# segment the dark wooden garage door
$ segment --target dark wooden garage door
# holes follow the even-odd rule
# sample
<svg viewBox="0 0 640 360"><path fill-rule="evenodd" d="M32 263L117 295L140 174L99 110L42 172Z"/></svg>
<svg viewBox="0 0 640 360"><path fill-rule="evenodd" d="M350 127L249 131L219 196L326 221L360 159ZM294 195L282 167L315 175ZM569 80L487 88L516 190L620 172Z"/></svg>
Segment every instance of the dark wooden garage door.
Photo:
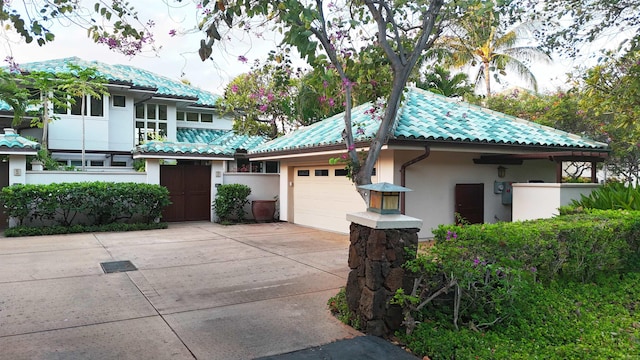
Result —
<svg viewBox="0 0 640 360"><path fill-rule="evenodd" d="M180 165L162 165L160 171L160 184L166 187L169 191L172 204L163 210L163 220L168 222L210 220L211 206L210 200L211 192L211 167L203 165Z"/></svg>
<svg viewBox="0 0 640 360"><path fill-rule="evenodd" d="M484 184L456 184L455 189L455 212L459 214L462 219L471 224L484 223ZM457 218L455 222L459 222Z"/></svg>

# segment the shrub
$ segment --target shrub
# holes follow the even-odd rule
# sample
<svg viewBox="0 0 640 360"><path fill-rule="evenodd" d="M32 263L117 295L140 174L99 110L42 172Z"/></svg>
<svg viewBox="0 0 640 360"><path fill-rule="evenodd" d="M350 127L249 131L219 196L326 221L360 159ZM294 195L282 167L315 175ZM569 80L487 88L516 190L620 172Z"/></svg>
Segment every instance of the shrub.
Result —
<svg viewBox="0 0 640 360"><path fill-rule="evenodd" d="M410 293L397 292L393 301L403 306L406 322L407 332L411 332L417 321L421 321L427 317L431 320L444 320L456 328L462 324L474 330L483 330L517 316L521 308L518 304L519 296L537 283L549 284L555 281L569 281L590 282L600 277L637 269L640 250L640 212L591 210L586 210L581 213L536 221L462 226L441 226L434 231L437 240L428 252L407 263L406 268L414 273L416 279Z"/></svg>
<svg viewBox="0 0 640 360"><path fill-rule="evenodd" d="M220 222L226 222L234 220L241 222L244 221L246 214L243 207L249 203L248 197L251 193L251 190L249 186L241 184L225 184L217 187L217 192L212 206L218 217Z"/></svg>
<svg viewBox="0 0 640 360"><path fill-rule="evenodd" d="M88 225L101 225L118 222L141 221L145 223L150 223L161 217L162 208L170 204L168 190L158 185L131 183L85 182L81 183L63 183L44 185L14 185L3 188L0 194L0 199L8 216L17 219L20 225L34 226L39 225L57 225L68 227L78 223L80 219Z"/></svg>
<svg viewBox="0 0 640 360"><path fill-rule="evenodd" d="M636 186L626 186L625 184L613 182L614 183L609 183L595 190L588 196L582 195L580 200L574 200L571 205L575 207L579 207L604 210L614 209L629 210L640 210L640 187Z"/></svg>
<svg viewBox="0 0 640 360"><path fill-rule="evenodd" d="M162 229L166 229L169 225L163 221L158 223L135 223L131 224L125 223L114 223L103 225L83 225L63 226L57 225L45 227L41 227L19 226L11 228L5 230L5 236L8 237L35 236L76 233L95 232L137 231L143 230Z"/></svg>
<svg viewBox="0 0 640 360"><path fill-rule="evenodd" d="M356 316L353 312L349 310L346 297L346 292L345 288L341 288L337 294L333 297L328 300L327 304L331 313L338 318L341 322L354 328L357 330L360 330L360 318Z"/></svg>

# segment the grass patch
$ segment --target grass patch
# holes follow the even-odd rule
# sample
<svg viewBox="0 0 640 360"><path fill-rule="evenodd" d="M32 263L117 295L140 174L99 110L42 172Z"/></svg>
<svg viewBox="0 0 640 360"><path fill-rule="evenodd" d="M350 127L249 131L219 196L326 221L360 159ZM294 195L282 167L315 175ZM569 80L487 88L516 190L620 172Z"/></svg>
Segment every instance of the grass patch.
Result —
<svg viewBox="0 0 640 360"><path fill-rule="evenodd" d="M536 284L519 294L516 306L518 310L516 315L486 331L478 331L465 327L455 330L452 324L444 321L428 320L419 324L411 335L398 335L415 354L433 359L634 359L638 359L640 352L640 273L633 272L611 276L602 276L590 283L565 282L553 282L546 285Z"/></svg>

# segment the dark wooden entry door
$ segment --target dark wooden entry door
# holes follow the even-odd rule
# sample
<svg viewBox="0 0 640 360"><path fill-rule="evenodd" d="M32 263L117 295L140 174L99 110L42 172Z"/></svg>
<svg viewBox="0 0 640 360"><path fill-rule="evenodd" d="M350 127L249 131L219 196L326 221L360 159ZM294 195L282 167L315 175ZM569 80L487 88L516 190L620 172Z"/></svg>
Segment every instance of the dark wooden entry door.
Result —
<svg viewBox="0 0 640 360"><path fill-rule="evenodd" d="M160 175L160 184L166 187L169 191L172 204L163 210L163 220L168 222L210 220L211 206L210 200L211 192L211 167L203 165L179 164L177 165L165 165L161 166Z"/></svg>
<svg viewBox="0 0 640 360"><path fill-rule="evenodd" d="M455 191L455 212L459 214L462 219L467 222L473 224L484 223L484 184L480 183L481 184L456 184ZM455 222L459 222L457 218Z"/></svg>

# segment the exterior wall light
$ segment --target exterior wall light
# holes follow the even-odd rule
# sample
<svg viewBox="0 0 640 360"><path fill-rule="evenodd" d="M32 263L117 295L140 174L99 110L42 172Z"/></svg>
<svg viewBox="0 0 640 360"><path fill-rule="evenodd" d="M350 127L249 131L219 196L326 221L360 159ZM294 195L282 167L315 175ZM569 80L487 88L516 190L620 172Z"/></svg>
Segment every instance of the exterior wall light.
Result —
<svg viewBox="0 0 640 360"><path fill-rule="evenodd" d="M501 166L500 166L496 169L498 169L498 177L500 178L504 178L506 174L506 169L508 168Z"/></svg>

